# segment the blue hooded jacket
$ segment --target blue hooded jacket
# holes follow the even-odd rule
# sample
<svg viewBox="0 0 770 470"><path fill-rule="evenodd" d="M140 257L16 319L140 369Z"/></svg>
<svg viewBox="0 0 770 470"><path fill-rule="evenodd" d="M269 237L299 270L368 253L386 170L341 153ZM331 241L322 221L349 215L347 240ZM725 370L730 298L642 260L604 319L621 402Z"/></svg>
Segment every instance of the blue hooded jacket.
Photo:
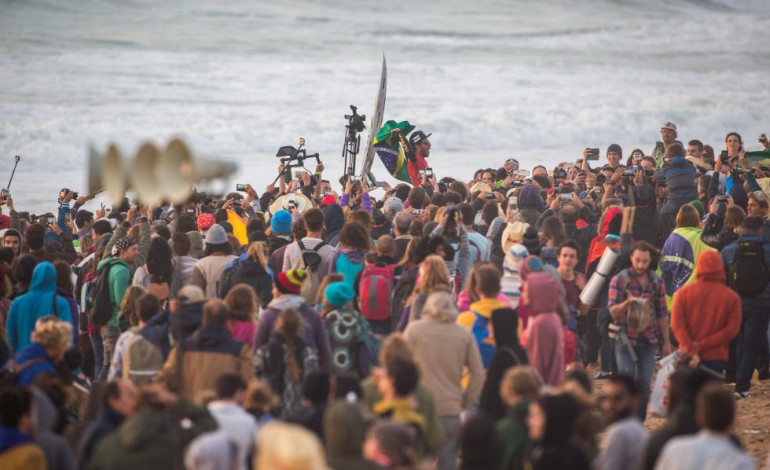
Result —
<svg viewBox="0 0 770 470"><path fill-rule="evenodd" d="M56 374L57 370L47 352L41 344L33 342L20 351L15 359L15 363L19 365L29 360L36 359L42 359L42 362L35 363L29 366L19 373L15 383L16 385L27 386L32 384L40 373L51 373Z"/></svg>
<svg viewBox="0 0 770 470"><path fill-rule="evenodd" d="M55 294L56 288L56 274L54 265L46 261L38 264L34 269L29 291L25 294L16 298L11 305L6 322L6 331L8 342L15 353L21 350L31 343L30 335L34 331L36 321L40 318L57 313L60 319L72 323L72 319L68 301L64 298ZM77 326L73 324L73 341L78 332ZM56 313L54 309L54 301L56 306Z"/></svg>

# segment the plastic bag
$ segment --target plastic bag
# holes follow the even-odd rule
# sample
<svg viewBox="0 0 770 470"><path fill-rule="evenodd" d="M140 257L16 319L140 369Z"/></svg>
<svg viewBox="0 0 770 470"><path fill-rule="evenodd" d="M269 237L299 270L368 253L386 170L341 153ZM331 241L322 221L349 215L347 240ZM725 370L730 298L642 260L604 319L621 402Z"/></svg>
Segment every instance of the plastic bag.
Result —
<svg viewBox="0 0 770 470"><path fill-rule="evenodd" d="M675 352L660 359L660 367L656 377L650 400L651 413L655 416L661 417L665 417L667 413L667 408L664 402L666 393L664 385L670 374L674 372L677 362L677 353Z"/></svg>

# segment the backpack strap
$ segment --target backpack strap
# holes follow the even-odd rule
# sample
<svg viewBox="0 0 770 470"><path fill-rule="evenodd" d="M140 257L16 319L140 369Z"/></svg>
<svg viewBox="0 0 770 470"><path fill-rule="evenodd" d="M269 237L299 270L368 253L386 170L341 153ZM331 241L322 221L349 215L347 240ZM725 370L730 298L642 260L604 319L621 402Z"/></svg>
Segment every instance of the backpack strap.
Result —
<svg viewBox="0 0 770 470"><path fill-rule="evenodd" d="M12 370L15 374L19 374L33 365L48 362L42 358L34 358L28 360L21 363L16 363L15 361L10 364L8 368Z"/></svg>

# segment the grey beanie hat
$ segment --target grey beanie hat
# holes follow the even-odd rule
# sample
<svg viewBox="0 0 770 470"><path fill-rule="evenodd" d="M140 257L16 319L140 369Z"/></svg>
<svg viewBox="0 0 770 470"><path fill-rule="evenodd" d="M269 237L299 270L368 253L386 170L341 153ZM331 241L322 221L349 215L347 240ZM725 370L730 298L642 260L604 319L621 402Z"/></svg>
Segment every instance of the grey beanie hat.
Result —
<svg viewBox="0 0 770 470"><path fill-rule="evenodd" d="M206 234L205 241L208 244L224 244L228 242L227 234L225 230L220 224L215 224L211 226Z"/></svg>

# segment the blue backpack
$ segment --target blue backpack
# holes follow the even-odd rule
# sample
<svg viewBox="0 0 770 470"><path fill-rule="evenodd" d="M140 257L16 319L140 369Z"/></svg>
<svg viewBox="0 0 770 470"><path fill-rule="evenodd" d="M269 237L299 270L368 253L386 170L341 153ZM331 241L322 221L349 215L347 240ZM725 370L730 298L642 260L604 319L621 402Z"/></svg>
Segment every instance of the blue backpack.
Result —
<svg viewBox="0 0 770 470"><path fill-rule="evenodd" d="M476 316L476 320L474 323L471 331L478 345L482 360L485 370L489 366L496 351L496 346L493 344L494 340L490 330L490 323L491 319L485 317L475 311L471 310L472 313Z"/></svg>

